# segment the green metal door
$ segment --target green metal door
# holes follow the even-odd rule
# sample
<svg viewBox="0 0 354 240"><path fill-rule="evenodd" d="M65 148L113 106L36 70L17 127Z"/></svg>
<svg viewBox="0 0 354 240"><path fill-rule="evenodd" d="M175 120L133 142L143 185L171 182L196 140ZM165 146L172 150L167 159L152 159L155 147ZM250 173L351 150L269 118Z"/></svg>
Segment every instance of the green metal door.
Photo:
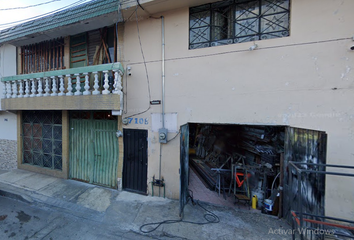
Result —
<svg viewBox="0 0 354 240"><path fill-rule="evenodd" d="M87 33L84 33L73 36L70 37L70 68L74 68L88 66L88 51L87 46L88 48L87 39ZM80 77L80 81L81 91L84 91L84 86L85 78L82 74ZM73 79L73 92L76 92L76 84L77 78Z"/></svg>
<svg viewBox="0 0 354 240"><path fill-rule="evenodd" d="M105 112L86 112L85 111L72 113L70 116L70 178L73 179L90 183L116 188L117 186L117 171L119 150L118 149L118 138L116 137L117 125L117 119L109 114L109 111Z"/></svg>
<svg viewBox="0 0 354 240"><path fill-rule="evenodd" d="M88 62L87 55L88 50L87 49L87 33L82 33L84 34L80 34L73 36L70 37L70 68L83 67L88 65L87 62Z"/></svg>

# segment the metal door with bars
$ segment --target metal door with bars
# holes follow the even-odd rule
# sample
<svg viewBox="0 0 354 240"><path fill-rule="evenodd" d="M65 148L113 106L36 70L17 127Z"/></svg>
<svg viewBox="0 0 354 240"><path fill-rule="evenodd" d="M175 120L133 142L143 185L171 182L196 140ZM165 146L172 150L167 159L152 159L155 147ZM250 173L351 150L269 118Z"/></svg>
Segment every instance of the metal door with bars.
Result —
<svg viewBox="0 0 354 240"><path fill-rule="evenodd" d="M117 186L117 171L119 151L118 148L118 138L116 137L117 125L117 119L109 114L109 111L102 111L100 112L76 112L71 114L70 119L70 178L95 184L116 188Z"/></svg>
<svg viewBox="0 0 354 240"><path fill-rule="evenodd" d="M301 180L301 186L303 194L302 199L302 208L304 213L307 213L319 215L324 215L325 207L324 203L325 197L325 174L308 174L302 179L297 179L295 174L293 179L289 179L289 170L288 165L289 161L305 163L326 164L326 157L327 135L325 132L313 130L287 127L285 133L284 156L284 172L283 209L284 217L290 222L291 218L290 210L298 211L299 194L297 194L298 188L298 181ZM325 167L321 166L308 166L304 165L299 168L307 168L312 167L319 168L318 171L325 171Z"/></svg>
<svg viewBox="0 0 354 240"><path fill-rule="evenodd" d="M123 174L123 188L128 191L137 192L137 193L146 194L147 192L147 140L148 134L147 130L125 129L123 131L124 151Z"/></svg>
<svg viewBox="0 0 354 240"><path fill-rule="evenodd" d="M22 111L22 137L23 155L22 163L55 170L62 170L62 115L61 111Z"/></svg>
<svg viewBox="0 0 354 240"><path fill-rule="evenodd" d="M183 217L183 213L184 207L187 204L189 192L188 194L188 188L189 178L188 180L189 172L189 128L188 124L185 125L181 126L180 147L180 214L179 212L180 217Z"/></svg>

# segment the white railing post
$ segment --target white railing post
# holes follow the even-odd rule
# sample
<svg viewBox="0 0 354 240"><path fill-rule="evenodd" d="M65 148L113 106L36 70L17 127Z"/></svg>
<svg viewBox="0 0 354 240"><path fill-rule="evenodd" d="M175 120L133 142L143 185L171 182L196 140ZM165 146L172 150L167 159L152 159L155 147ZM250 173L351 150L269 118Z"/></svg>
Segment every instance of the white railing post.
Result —
<svg viewBox="0 0 354 240"><path fill-rule="evenodd" d="M84 87L85 91L84 90L83 95L91 95L91 92L88 90L90 89L89 82L89 78L88 73L83 73L85 76L85 83Z"/></svg>
<svg viewBox="0 0 354 240"><path fill-rule="evenodd" d="M72 89L73 91L72 85L72 81L71 74L69 74L65 76L68 77L68 84L66 96L72 96L73 94Z"/></svg>
<svg viewBox="0 0 354 240"><path fill-rule="evenodd" d="M121 94L122 90L122 79L121 72L118 70L113 70L114 72L114 89L113 93L116 94Z"/></svg>
<svg viewBox="0 0 354 240"><path fill-rule="evenodd" d="M45 79L45 90L44 88L45 93L44 96L49 96L50 95L50 91L49 80L47 76Z"/></svg>
<svg viewBox="0 0 354 240"><path fill-rule="evenodd" d="M17 89L17 85L16 81L13 81L12 86L12 98L17 98L17 93L18 93Z"/></svg>
<svg viewBox="0 0 354 240"><path fill-rule="evenodd" d="M6 82L1 83L3 84L3 93L2 91L3 95L3 98L5 99L8 97L6 96L7 88L6 90L7 86Z"/></svg>
<svg viewBox="0 0 354 240"><path fill-rule="evenodd" d="M19 80L19 93L18 98L23 98L24 92L23 85L23 81L21 80Z"/></svg>
<svg viewBox="0 0 354 240"><path fill-rule="evenodd" d="M3 84L3 93L2 91L3 95L2 98L6 99L7 98L6 94L7 90L7 86L6 82L4 82L0 84Z"/></svg>
<svg viewBox="0 0 354 240"><path fill-rule="evenodd" d="M51 78L52 80L52 94L49 95L51 96L56 96L58 95L57 90L56 76L52 76Z"/></svg>
<svg viewBox="0 0 354 240"><path fill-rule="evenodd" d="M104 90L103 89L102 94L106 95L110 93L109 89L108 91L109 87L108 72L109 71L103 71L104 73L104 86L103 84Z"/></svg>
<svg viewBox="0 0 354 240"><path fill-rule="evenodd" d="M59 76L60 80L60 89L59 87L60 93L59 92L58 96L64 96L65 95L64 90L65 90L64 85L64 80L62 75Z"/></svg>
<svg viewBox="0 0 354 240"><path fill-rule="evenodd" d="M11 87L11 83L9 80L7 83L6 81L7 95L6 93L7 98L11 98L12 92Z"/></svg>
<svg viewBox="0 0 354 240"><path fill-rule="evenodd" d="M101 93L100 92L98 89L99 89L98 80L98 72L93 72L94 76L94 87L93 85L94 91L92 93L93 95L97 95Z"/></svg>
<svg viewBox="0 0 354 240"><path fill-rule="evenodd" d="M41 78L37 78L37 84L38 82L37 88L38 94L35 96L39 97L42 97L43 95L43 89L42 80Z"/></svg>
<svg viewBox="0 0 354 240"><path fill-rule="evenodd" d="M36 95L36 84L34 79L30 79L32 87L31 88L31 93L30 97L35 97Z"/></svg>
<svg viewBox="0 0 354 240"><path fill-rule="evenodd" d="M30 89L29 84L29 80L27 79L25 79L25 93L24 97L29 97Z"/></svg>
<svg viewBox="0 0 354 240"><path fill-rule="evenodd" d="M76 78L76 91L74 95L82 95L81 90L80 78L80 74L75 74Z"/></svg>

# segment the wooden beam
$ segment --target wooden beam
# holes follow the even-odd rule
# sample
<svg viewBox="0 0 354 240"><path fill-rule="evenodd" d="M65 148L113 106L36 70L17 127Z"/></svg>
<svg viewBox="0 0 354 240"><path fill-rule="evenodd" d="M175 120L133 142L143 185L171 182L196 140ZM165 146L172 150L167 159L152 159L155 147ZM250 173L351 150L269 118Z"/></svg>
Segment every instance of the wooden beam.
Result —
<svg viewBox="0 0 354 240"><path fill-rule="evenodd" d="M85 61L87 60L85 59L79 59L81 60L77 60L70 62L73 63Z"/></svg>
<svg viewBox="0 0 354 240"><path fill-rule="evenodd" d="M71 54L78 53L76 52L81 52L87 50L84 48L82 49L76 50L71 52Z"/></svg>
<svg viewBox="0 0 354 240"><path fill-rule="evenodd" d="M71 57L74 58L84 56L86 56L86 52L85 54L81 54L73 56Z"/></svg>
<svg viewBox="0 0 354 240"><path fill-rule="evenodd" d="M72 48L75 47L80 46L86 44L86 42L81 42L83 43L79 43L71 46Z"/></svg>
<svg viewBox="0 0 354 240"><path fill-rule="evenodd" d="M117 22L114 26L114 62L117 62L117 42L118 40L116 36L117 36L117 31L116 31L118 27L117 24Z"/></svg>
<svg viewBox="0 0 354 240"><path fill-rule="evenodd" d="M109 63L111 63L110 57L108 52L105 40L103 38L107 37L106 36L107 30L105 27L103 35L102 34L101 28L100 31L101 39L103 46L105 50L106 56Z"/></svg>

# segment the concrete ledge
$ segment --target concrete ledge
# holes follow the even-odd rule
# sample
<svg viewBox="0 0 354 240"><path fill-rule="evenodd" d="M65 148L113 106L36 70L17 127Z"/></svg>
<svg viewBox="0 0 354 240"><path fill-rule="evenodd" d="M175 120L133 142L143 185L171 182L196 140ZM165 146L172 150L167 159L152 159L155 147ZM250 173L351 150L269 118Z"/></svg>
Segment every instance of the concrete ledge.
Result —
<svg viewBox="0 0 354 240"><path fill-rule="evenodd" d="M116 110L120 110L120 95L116 94L109 94L107 95L94 95L66 96L55 96L39 97L17 98L11 98L1 99L1 108L5 110L29 110L27 109L36 110Z"/></svg>
<svg viewBox="0 0 354 240"><path fill-rule="evenodd" d="M67 175L66 171L54 170L40 167L33 165L20 163L18 166L18 169L24 170L36 173L44 174L49 176L54 177L60 178L67 179Z"/></svg>

